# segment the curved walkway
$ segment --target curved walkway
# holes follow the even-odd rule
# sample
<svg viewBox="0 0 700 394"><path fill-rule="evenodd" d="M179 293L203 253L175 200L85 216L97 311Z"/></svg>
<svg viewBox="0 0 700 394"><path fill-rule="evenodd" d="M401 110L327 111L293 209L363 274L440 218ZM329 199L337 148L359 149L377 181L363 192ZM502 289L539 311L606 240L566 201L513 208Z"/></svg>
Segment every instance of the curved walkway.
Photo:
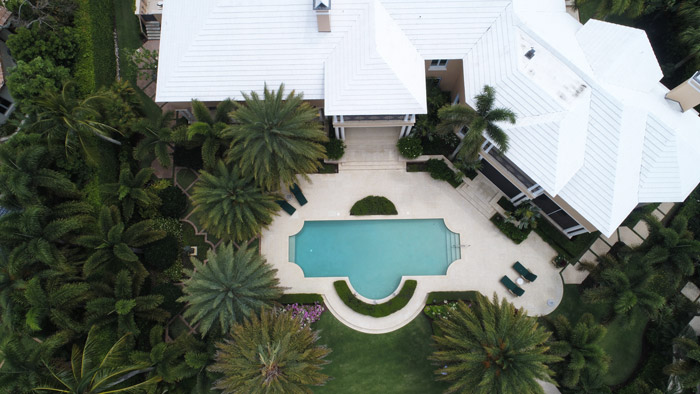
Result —
<svg viewBox="0 0 700 394"><path fill-rule="evenodd" d="M311 182L303 181L299 182L309 202L300 208L295 200L288 201L298 209L291 217L284 212L262 233L261 252L278 271L281 285L288 288L288 293L317 293L322 294L331 313L346 325L362 332L379 334L393 331L409 323L421 312L429 293L436 291L478 291L490 297L494 293L506 298L532 315L544 315L552 312L563 298L563 283L559 272L550 262L557 253L535 233L531 233L527 240L517 245L507 238L473 205L467 202L464 196L446 182L434 180L426 173L410 173L400 170L374 170L347 170L336 174L316 174L310 176ZM340 278L305 278L302 269L289 261L288 250L289 236L296 234L303 226L305 220L351 220L379 218L385 217L355 217L349 215L350 207L358 200L369 195L382 195L393 201L400 213L391 219L411 219L442 218L449 229L460 234L462 259L455 261L448 269L447 275L409 277L417 280L418 286L408 305L398 312L383 318L374 318L354 312L339 299L332 284ZM522 285L526 293L521 297L513 297L499 281L504 274L514 280L518 277L511 265L517 260L539 276L535 282Z"/></svg>

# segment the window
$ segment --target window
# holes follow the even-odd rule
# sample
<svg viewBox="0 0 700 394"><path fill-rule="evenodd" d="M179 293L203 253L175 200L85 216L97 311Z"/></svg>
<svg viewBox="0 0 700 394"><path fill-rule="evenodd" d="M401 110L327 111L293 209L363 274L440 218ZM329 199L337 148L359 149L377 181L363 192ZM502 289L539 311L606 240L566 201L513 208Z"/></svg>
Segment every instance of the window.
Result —
<svg viewBox="0 0 700 394"><path fill-rule="evenodd" d="M0 114L4 115L7 114L8 110L9 110L13 103L10 101L9 101L2 97L0 97Z"/></svg>
<svg viewBox="0 0 700 394"><path fill-rule="evenodd" d="M447 67L448 60L443 59L440 59L436 60L432 60L430 65L429 70L445 70Z"/></svg>

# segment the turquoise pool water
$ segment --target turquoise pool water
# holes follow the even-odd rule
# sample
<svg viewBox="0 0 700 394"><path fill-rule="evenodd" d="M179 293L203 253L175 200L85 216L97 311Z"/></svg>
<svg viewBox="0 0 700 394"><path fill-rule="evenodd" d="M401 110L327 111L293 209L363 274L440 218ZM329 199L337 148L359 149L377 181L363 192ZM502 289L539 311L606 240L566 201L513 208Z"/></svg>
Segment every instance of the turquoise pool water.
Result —
<svg viewBox="0 0 700 394"><path fill-rule="evenodd" d="M459 235L447 229L442 219L419 219L415 220L354 220L332 221L306 221L301 231L289 239L289 260L301 267L306 277L348 277L354 289L363 296L372 299L380 299L391 295L399 286L402 276L435 275L445 275L449 265L460 258Z"/></svg>

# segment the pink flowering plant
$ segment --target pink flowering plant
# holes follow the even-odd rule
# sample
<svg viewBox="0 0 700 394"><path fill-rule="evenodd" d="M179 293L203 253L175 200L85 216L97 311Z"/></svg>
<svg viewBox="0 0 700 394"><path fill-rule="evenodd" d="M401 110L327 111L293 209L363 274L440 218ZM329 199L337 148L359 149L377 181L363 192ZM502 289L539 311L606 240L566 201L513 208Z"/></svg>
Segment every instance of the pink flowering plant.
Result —
<svg viewBox="0 0 700 394"><path fill-rule="evenodd" d="M300 319L302 327L305 327L319 320L322 314L325 310L325 307L317 302L313 304L301 305L297 303L291 304L286 305L283 310L292 314L292 316Z"/></svg>
<svg viewBox="0 0 700 394"><path fill-rule="evenodd" d="M443 304L428 305L424 308L424 312L430 319L434 320L438 319L449 318L452 312L457 309L457 302L450 302L444 301Z"/></svg>

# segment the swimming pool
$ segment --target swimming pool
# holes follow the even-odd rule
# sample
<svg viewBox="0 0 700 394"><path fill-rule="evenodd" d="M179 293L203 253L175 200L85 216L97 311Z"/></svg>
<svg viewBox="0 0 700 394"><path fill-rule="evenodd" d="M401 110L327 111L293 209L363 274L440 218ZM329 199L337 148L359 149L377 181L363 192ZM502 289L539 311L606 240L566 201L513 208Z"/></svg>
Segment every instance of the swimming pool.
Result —
<svg viewBox="0 0 700 394"><path fill-rule="evenodd" d="M359 294L370 299L382 299L392 294L398 287L402 276L445 275L448 267L454 261L460 259L460 243L459 234L449 231L442 219L412 219L410 220L353 220L331 221L306 221L301 231L289 238L289 261L302 267L305 277L348 277L352 286Z"/></svg>

